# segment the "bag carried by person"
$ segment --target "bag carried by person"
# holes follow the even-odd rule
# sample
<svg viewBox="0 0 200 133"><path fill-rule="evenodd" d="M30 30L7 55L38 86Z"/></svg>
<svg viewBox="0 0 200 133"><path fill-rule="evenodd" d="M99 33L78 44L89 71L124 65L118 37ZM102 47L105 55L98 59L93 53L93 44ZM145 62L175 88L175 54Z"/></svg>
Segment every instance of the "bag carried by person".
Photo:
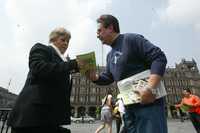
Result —
<svg viewBox="0 0 200 133"><path fill-rule="evenodd" d="M118 109L120 108L117 106L116 105L112 111L112 116L115 118L120 118L120 113Z"/></svg>

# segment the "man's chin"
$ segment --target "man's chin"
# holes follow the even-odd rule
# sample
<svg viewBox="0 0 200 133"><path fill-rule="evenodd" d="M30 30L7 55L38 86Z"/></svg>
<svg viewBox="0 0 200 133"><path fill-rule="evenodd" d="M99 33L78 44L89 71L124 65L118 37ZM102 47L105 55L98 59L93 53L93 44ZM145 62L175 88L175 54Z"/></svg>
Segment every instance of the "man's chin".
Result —
<svg viewBox="0 0 200 133"><path fill-rule="evenodd" d="M106 45L107 43L105 41L98 39L101 41L102 45Z"/></svg>
<svg viewBox="0 0 200 133"><path fill-rule="evenodd" d="M101 42L104 46L106 43L105 41L101 41Z"/></svg>
<svg viewBox="0 0 200 133"><path fill-rule="evenodd" d="M61 54L63 54L67 51L65 50L61 51L60 50Z"/></svg>
<svg viewBox="0 0 200 133"><path fill-rule="evenodd" d="M98 38L101 43L104 44L106 43L102 40L103 39Z"/></svg>

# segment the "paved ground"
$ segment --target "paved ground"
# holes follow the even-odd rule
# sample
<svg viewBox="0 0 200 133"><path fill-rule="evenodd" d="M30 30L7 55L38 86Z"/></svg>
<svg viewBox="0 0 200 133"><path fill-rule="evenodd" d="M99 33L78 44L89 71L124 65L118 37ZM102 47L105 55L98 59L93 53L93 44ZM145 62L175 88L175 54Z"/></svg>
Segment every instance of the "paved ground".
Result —
<svg viewBox="0 0 200 133"><path fill-rule="evenodd" d="M193 127L191 122L189 120L182 122L179 121L181 120L168 120L168 131L169 129L168 133L196 133ZM71 129L72 133L94 133L96 129L99 125L100 124L99 121L94 122L96 123L90 124L85 123L79 124L71 123L73 124L69 126L65 126ZM115 123L113 123L113 133L116 133ZM106 130L104 130L100 133L106 133ZM3 124L1 123L0 123L1 126ZM10 129L9 132L7 133L10 133ZM5 130L4 131L5 133Z"/></svg>
<svg viewBox="0 0 200 133"><path fill-rule="evenodd" d="M193 127L191 122L187 120L188 121L180 122L180 120L168 120L168 131L169 129L168 133L195 133L195 131ZM96 129L99 125L100 124L99 121L94 122L96 123L91 124L87 124L85 123L81 124L77 124L73 123L72 125L66 127L69 127L71 129L72 133L94 133ZM113 124L113 133L116 133L115 124ZM106 130L103 130L102 133L106 133Z"/></svg>

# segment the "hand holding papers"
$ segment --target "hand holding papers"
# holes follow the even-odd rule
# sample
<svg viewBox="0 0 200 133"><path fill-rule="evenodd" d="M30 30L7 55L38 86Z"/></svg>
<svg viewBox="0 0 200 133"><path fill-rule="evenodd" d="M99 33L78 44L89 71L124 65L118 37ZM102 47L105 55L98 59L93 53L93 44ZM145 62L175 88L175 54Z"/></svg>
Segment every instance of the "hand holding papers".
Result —
<svg viewBox="0 0 200 133"><path fill-rule="evenodd" d="M119 91L121 95L125 105L127 105L137 103L141 103L141 94L140 92L145 91L147 90L143 90L141 91L141 89L144 89L148 84L148 82L147 82L150 75L150 70L146 70L146 71L140 73L132 76L128 78L122 80L117 83L119 90ZM157 99L166 95L166 91L163 83L162 80L156 89L156 94L155 96Z"/></svg>
<svg viewBox="0 0 200 133"><path fill-rule="evenodd" d="M96 74L96 63L95 54L94 52L90 52L90 53L83 54L75 56L77 57L77 61L80 69L80 73L83 75L87 76L87 75L95 72Z"/></svg>

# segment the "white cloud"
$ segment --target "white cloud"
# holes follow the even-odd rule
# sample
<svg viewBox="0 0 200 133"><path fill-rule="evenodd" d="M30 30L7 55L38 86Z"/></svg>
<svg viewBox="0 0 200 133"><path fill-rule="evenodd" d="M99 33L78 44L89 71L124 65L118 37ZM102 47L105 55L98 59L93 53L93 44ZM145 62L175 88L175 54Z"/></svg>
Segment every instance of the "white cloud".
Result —
<svg viewBox="0 0 200 133"><path fill-rule="evenodd" d="M195 29L199 32L200 32L200 23L199 23L195 25Z"/></svg>
<svg viewBox="0 0 200 133"><path fill-rule="evenodd" d="M198 0L168 0L168 5L164 12L162 18L166 21L177 24L189 25L193 25L194 28L197 28L200 23L200 1Z"/></svg>
<svg viewBox="0 0 200 133"><path fill-rule="evenodd" d="M63 26L70 30L72 34L72 39L71 39L69 48L67 52L73 57L77 54L91 51L95 51L97 55L98 63L101 57L100 53L101 45L99 41L97 41L96 34L96 18L101 14L110 10L110 6L113 0L63 0L56 1L58 0L27 0L7 0L5 5L6 9L7 16L11 23L11 28L13 35L10 37L14 38L13 43L10 47L1 46L4 51L0 54L2 59L2 55L6 55L7 51L11 52L13 56L8 56L9 60L2 66L0 67L1 71L5 71L1 75L0 79L2 83L0 84L5 87L11 77L16 77L12 80L12 84L17 86L10 90L18 94L21 89L23 85L28 69L28 53L30 49L34 44L34 43L39 42L47 44L48 42L48 36L52 29L59 26Z"/></svg>

